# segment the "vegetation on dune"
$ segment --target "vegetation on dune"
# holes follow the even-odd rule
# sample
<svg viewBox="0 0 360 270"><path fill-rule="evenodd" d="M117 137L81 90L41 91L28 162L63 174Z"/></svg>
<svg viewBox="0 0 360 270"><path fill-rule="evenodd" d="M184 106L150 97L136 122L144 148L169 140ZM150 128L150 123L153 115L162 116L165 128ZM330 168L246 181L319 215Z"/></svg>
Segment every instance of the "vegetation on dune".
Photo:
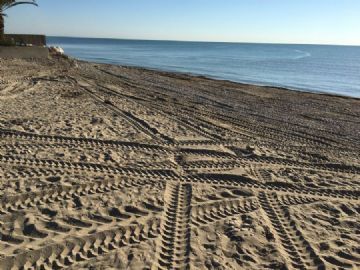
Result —
<svg viewBox="0 0 360 270"><path fill-rule="evenodd" d="M27 4L29 4L37 6L36 0L26 1L8 0L0 0L0 42L2 41L6 43L4 40L5 21L4 19L6 15L5 12L7 10L18 5Z"/></svg>

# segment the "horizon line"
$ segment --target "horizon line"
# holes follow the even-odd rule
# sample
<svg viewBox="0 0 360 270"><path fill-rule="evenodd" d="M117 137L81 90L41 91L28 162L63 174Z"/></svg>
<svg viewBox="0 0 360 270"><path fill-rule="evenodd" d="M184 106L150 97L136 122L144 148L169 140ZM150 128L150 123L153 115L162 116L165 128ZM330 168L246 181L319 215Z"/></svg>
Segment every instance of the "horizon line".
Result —
<svg viewBox="0 0 360 270"><path fill-rule="evenodd" d="M306 45L329 46L339 46L356 47L360 47L360 44L347 44L325 43L294 43L288 42L290 43L280 42L263 42L241 41L229 41L197 40L186 40L164 39L149 39L133 38L129 38L107 37L94 37L78 36L56 35L44 35L47 37L52 37L57 38L55 37L66 38L70 38L93 39L101 39L118 40L141 41L153 41L176 42L183 42L210 43L217 43L240 44L258 44L281 45Z"/></svg>

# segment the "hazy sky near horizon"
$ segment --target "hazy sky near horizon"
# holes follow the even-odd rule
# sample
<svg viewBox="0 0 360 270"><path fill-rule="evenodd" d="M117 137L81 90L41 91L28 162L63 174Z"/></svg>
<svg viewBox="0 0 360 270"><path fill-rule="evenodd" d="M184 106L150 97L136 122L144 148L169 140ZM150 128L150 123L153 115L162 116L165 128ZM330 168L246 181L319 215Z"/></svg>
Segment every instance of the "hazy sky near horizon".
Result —
<svg viewBox="0 0 360 270"><path fill-rule="evenodd" d="M59 1L51 0L38 0L39 8L35 8L31 6L18 6L7 12L6 25L6 33L33 33L60 36L92 37L142 39L213 41L242 42L289 43L335 44L360 45L360 0L63 0Z"/></svg>

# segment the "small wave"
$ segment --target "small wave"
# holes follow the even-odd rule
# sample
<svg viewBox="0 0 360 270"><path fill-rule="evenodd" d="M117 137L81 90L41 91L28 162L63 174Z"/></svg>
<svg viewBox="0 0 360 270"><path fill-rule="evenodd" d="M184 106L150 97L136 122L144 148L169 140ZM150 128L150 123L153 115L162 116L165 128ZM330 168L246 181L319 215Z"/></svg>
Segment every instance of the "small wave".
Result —
<svg viewBox="0 0 360 270"><path fill-rule="evenodd" d="M298 54L300 55L294 57L293 59L295 60L302 59L307 57L311 57L311 53L305 51L299 50L293 50Z"/></svg>

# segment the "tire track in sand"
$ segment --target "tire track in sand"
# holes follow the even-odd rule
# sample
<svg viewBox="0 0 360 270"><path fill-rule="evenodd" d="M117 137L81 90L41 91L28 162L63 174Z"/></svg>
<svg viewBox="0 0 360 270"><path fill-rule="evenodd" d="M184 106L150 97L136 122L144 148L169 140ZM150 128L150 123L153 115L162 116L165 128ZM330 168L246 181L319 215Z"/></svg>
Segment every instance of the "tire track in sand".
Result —
<svg viewBox="0 0 360 270"><path fill-rule="evenodd" d="M165 208L163 214L161 228L161 235L158 240L155 262L152 269L189 269L190 237L190 221L192 189L191 185L176 183L167 183L164 194Z"/></svg>
<svg viewBox="0 0 360 270"><path fill-rule="evenodd" d="M253 199L245 199L247 200L239 199L233 199L231 200L225 200L217 202L208 203L200 204L192 206L192 211L191 215L192 219L192 225L199 227L208 225L218 221L226 219L242 214L249 213L255 211L259 208L258 202Z"/></svg>
<svg viewBox="0 0 360 270"><path fill-rule="evenodd" d="M59 168L64 169L96 172L108 174L127 176L140 177L145 177L163 179L172 179L176 178L176 174L171 170L162 169L160 170L156 170L136 169L124 167L117 167L93 163L77 162L73 162L58 160L30 158L23 158L15 156L8 156L0 155L0 163L15 165L27 166Z"/></svg>
<svg viewBox="0 0 360 270"><path fill-rule="evenodd" d="M90 182L70 187L68 186L54 186L49 189L38 192L28 192L23 194L11 196L3 196L0 200L0 215L3 213L11 213L25 209L56 202L67 201L76 198L98 194L102 194L131 187L141 187L149 185L153 186L162 182L163 181L149 180L132 179L134 180L124 179L120 181L116 180L108 180L100 182Z"/></svg>
<svg viewBox="0 0 360 270"><path fill-rule="evenodd" d="M291 267L294 269L300 269L304 270L313 269L322 270L326 269L324 263L307 240L306 240L294 221L291 216L287 206L280 206L276 194L272 195L269 195L264 192L260 192L258 197L262 208L270 220L273 228L279 239L291 262Z"/></svg>
<svg viewBox="0 0 360 270"><path fill-rule="evenodd" d="M47 135L31 133L20 131L0 129L0 138L7 139L25 140L32 141L42 142L47 143L59 143L65 146L87 146L97 148L107 147L122 148L130 150L148 150L148 151L164 153L171 152L167 148L157 144L147 144L134 142L130 142L111 140L103 140L91 138L73 137L68 136L52 135Z"/></svg>
<svg viewBox="0 0 360 270"><path fill-rule="evenodd" d="M159 132L156 128L152 127L143 119L138 118L130 112L121 109L117 107L117 106L107 99L105 99L97 93L89 89L91 85L86 82L78 82L77 80L78 85L84 90L92 97L96 100L100 102L107 108L121 116L124 120L140 133L145 134L151 138L156 141L164 142L173 142L173 139Z"/></svg>
<svg viewBox="0 0 360 270"><path fill-rule="evenodd" d="M38 249L22 252L14 256L8 257L0 258L0 269L4 270L17 269L65 269L88 260L101 256L107 255L111 252L126 246L136 245L148 240L154 239L158 236L160 221L157 219L151 219L143 224L134 224L124 227L119 227L79 237L72 237L61 242L44 246Z"/></svg>

